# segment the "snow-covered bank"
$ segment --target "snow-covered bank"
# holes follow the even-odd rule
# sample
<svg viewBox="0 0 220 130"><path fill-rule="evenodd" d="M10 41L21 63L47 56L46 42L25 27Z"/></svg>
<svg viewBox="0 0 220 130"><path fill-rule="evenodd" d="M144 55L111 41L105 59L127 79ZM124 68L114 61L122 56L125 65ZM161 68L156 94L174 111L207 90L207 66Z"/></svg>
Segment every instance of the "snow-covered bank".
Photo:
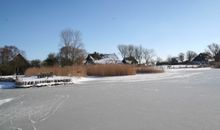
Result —
<svg viewBox="0 0 220 130"><path fill-rule="evenodd" d="M81 84L85 82L97 80L96 79L95 77L72 77L71 79L74 84Z"/></svg>
<svg viewBox="0 0 220 130"><path fill-rule="evenodd" d="M165 69L165 72L172 72L185 71L204 71L213 69L210 67L205 67L203 68L181 68L175 69L177 68L171 69Z"/></svg>
<svg viewBox="0 0 220 130"><path fill-rule="evenodd" d="M157 67L165 69L188 69L193 68L191 69L199 68L203 68L207 66L197 65L161 65L157 66Z"/></svg>
<svg viewBox="0 0 220 130"><path fill-rule="evenodd" d="M81 78L80 77L76 77L60 76L53 76L49 77L39 78L35 76L30 76L32 77L28 77L18 78L18 80L16 82L17 87L34 87L51 86L58 85L71 84L75 84L80 82Z"/></svg>
<svg viewBox="0 0 220 130"><path fill-rule="evenodd" d="M35 86L39 87L44 86L52 86L56 85L73 84L81 84L90 81L95 81L110 82L114 82L118 81L123 82L139 82L143 81L162 80L166 80L173 79L190 77L191 76L200 74L201 72L210 70L212 68L182 68L180 69L164 69L165 71L164 73L142 74L133 75L125 76L102 77L76 77L60 76L56 76L41 78L37 78L36 76L26 77L23 76L19 77L19 80L23 83L23 87L31 87ZM15 84L10 82L5 82L7 83L0 83L0 88L14 88L15 86Z"/></svg>
<svg viewBox="0 0 220 130"><path fill-rule="evenodd" d="M10 75L6 76L0 76L0 78L4 78L5 79L9 78L13 78L13 79L17 76L13 75Z"/></svg>
<svg viewBox="0 0 220 130"><path fill-rule="evenodd" d="M83 81L87 81L92 80L91 78L83 77L77 77L71 76L73 77L67 76L56 76L41 78L37 78L36 76L32 76L30 77L23 77L19 79L19 80L27 82L33 81L34 82L45 80L57 80L70 79L70 82L75 84L79 84L83 82Z"/></svg>
<svg viewBox="0 0 220 130"><path fill-rule="evenodd" d="M87 81L95 80L95 78L82 77L78 77L60 76L56 76L41 78L37 78L37 76L26 77L24 76L18 76L18 80L17 83L13 82L0 82L0 89L8 89L18 87L25 87L23 88L29 87L33 87L52 86L58 85L71 84L80 84ZM1 76L4 78L12 77L14 76Z"/></svg>

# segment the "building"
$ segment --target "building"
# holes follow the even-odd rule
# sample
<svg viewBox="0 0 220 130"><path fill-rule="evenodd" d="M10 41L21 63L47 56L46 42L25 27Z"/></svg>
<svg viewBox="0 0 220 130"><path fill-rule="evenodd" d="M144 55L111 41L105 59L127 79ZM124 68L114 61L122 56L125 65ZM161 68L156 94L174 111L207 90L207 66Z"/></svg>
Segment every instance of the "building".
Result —
<svg viewBox="0 0 220 130"><path fill-rule="evenodd" d="M121 61L125 64L138 64L138 61L132 56L128 57L126 57Z"/></svg>
<svg viewBox="0 0 220 130"><path fill-rule="evenodd" d="M115 53L111 54L102 54L95 52L91 54L88 54L87 58L86 59L85 64L118 64L122 63L119 59Z"/></svg>
<svg viewBox="0 0 220 130"><path fill-rule="evenodd" d="M208 63L212 61L215 59L211 58L211 56L209 54L205 53L200 53L199 55L195 57L192 61L193 64L201 65L205 65L210 64Z"/></svg>
<svg viewBox="0 0 220 130"><path fill-rule="evenodd" d="M9 63L10 66L12 66L13 70L14 73L19 74L24 74L26 69L29 67L29 64L27 60L20 54L16 55Z"/></svg>

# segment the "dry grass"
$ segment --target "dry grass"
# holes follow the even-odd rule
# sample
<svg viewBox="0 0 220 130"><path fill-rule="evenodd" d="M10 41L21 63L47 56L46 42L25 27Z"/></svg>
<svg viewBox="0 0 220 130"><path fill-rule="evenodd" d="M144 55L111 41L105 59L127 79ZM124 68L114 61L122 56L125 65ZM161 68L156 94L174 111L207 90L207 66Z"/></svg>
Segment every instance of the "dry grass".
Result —
<svg viewBox="0 0 220 130"><path fill-rule="evenodd" d="M56 66L52 67L48 67L34 68L28 68L25 73L25 75L30 76L41 74L44 73L42 74L49 73L53 73L54 75L61 76L86 76L86 71L85 67L81 66L71 66L61 67Z"/></svg>
<svg viewBox="0 0 220 130"><path fill-rule="evenodd" d="M165 72L162 70L154 67L140 66L129 65L117 64L106 64L104 65L91 65L83 66L85 65L77 66L72 66L60 67L56 66L52 67L31 68L28 68L25 73L25 75L30 76L42 74L47 74L51 73L58 76L115 76L130 75L134 75L137 73L158 73Z"/></svg>
<svg viewBox="0 0 220 130"><path fill-rule="evenodd" d="M136 69L136 73L162 73L165 71L163 70L155 67L143 66L137 66Z"/></svg>
<svg viewBox="0 0 220 130"><path fill-rule="evenodd" d="M136 73L136 71L134 67L130 65L126 65L112 64L107 64L105 65L90 65L86 67L87 69L87 75L90 76L115 76L130 75L135 75Z"/></svg>

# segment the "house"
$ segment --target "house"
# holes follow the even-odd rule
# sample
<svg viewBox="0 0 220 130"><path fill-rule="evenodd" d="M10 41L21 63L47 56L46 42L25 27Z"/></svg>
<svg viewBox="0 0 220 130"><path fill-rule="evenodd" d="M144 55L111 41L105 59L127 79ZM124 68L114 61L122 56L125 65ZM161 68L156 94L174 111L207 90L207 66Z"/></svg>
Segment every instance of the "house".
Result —
<svg viewBox="0 0 220 130"><path fill-rule="evenodd" d="M209 54L205 53L200 53L199 55L195 57L192 61L193 64L204 65L210 64L208 63L212 61L213 61L213 57L212 59L211 56Z"/></svg>
<svg viewBox="0 0 220 130"><path fill-rule="evenodd" d="M11 75L16 73L17 74L24 74L25 70L29 67L29 63L28 62L21 54L18 54L14 56L9 59L9 61L3 64L0 64L0 75Z"/></svg>
<svg viewBox="0 0 220 130"><path fill-rule="evenodd" d="M138 61L132 56L128 57L126 57L121 61L125 64L138 64Z"/></svg>
<svg viewBox="0 0 220 130"><path fill-rule="evenodd" d="M172 57L170 60L170 64L173 65L178 65L180 61L179 62L178 57Z"/></svg>
<svg viewBox="0 0 220 130"><path fill-rule="evenodd" d="M214 55L214 59L216 62L220 62L220 50L216 55L215 57Z"/></svg>
<svg viewBox="0 0 220 130"><path fill-rule="evenodd" d="M25 70L29 67L29 63L28 62L21 54L17 54L9 63L10 66L12 66L13 70L14 73L19 74L24 74Z"/></svg>
<svg viewBox="0 0 220 130"><path fill-rule="evenodd" d="M91 54L88 54L88 56L86 58L85 64L120 64L121 62L115 53L111 54L102 54L95 52Z"/></svg>

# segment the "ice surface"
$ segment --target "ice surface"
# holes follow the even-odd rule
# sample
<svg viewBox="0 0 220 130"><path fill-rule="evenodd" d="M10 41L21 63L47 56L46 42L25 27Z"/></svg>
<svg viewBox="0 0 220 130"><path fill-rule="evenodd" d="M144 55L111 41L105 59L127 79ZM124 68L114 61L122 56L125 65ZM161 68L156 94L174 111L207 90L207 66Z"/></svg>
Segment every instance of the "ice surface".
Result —
<svg viewBox="0 0 220 130"><path fill-rule="evenodd" d="M150 74L116 77L94 78L94 77L75 79L77 81L82 80L78 84L66 85L72 87L48 87L40 88L0 90L0 99L6 99L13 98L13 101L0 106L0 130L18 129L29 130L47 130L51 129L56 130L67 130L71 129L76 130L205 130L209 129L216 130L220 129L220 94L220 89L219 85L220 81L220 70L216 69L183 69L181 70L168 70L164 73L156 74Z"/></svg>

